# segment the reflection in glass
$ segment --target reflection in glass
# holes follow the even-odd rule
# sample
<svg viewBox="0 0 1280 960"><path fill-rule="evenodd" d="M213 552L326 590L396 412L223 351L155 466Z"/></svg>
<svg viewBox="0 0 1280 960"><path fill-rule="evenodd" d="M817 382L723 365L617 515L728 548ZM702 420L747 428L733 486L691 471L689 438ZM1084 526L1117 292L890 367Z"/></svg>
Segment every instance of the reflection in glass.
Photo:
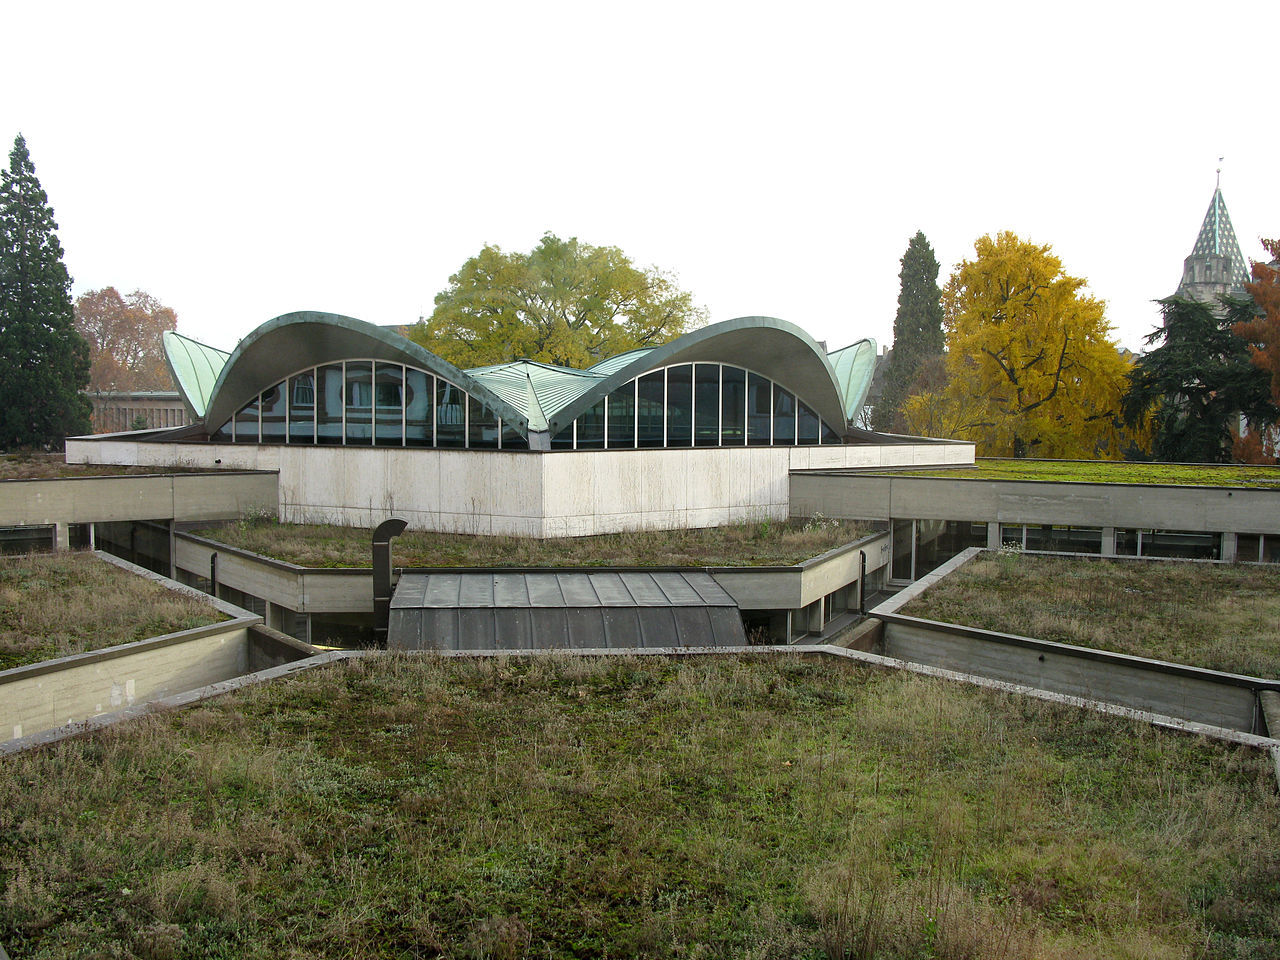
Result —
<svg viewBox="0 0 1280 960"><path fill-rule="evenodd" d="M421 370L410 368L406 369L406 395L405 418L406 446L430 446L434 445L433 416L434 377Z"/></svg>
<svg viewBox="0 0 1280 960"><path fill-rule="evenodd" d="M343 443L342 426L343 402L343 372L341 364L333 364L318 368L317 415L316 442L323 445L336 445Z"/></svg>
<svg viewBox="0 0 1280 960"><path fill-rule="evenodd" d="M372 445L373 388L372 379L372 364L367 361L350 361L346 363L345 386L346 410L346 443L358 445Z"/></svg>
<svg viewBox="0 0 1280 960"><path fill-rule="evenodd" d="M499 445L499 419L494 411L474 397L469 397L469 411L468 426L469 436L468 447L480 449L497 449Z"/></svg>
<svg viewBox="0 0 1280 960"><path fill-rule="evenodd" d="M287 403L285 393L285 384L281 381L262 393L261 405L261 441L265 443L284 443L286 438Z"/></svg>
<svg viewBox="0 0 1280 960"><path fill-rule="evenodd" d="M375 444L383 446L401 446L403 437L402 420L404 411L403 400L403 369L399 364L377 363L375 369L374 395L375 409Z"/></svg>
<svg viewBox="0 0 1280 960"><path fill-rule="evenodd" d="M234 438L236 442L258 442L259 408L259 397L255 396L252 400L240 409L234 417Z"/></svg>
<svg viewBox="0 0 1280 960"><path fill-rule="evenodd" d="M289 378L289 443L315 443L315 382L314 371L309 370Z"/></svg>
<svg viewBox="0 0 1280 960"><path fill-rule="evenodd" d="M465 415L465 393L453 384L442 379L437 379L437 400L436 437L437 446L451 448L461 448L466 446Z"/></svg>

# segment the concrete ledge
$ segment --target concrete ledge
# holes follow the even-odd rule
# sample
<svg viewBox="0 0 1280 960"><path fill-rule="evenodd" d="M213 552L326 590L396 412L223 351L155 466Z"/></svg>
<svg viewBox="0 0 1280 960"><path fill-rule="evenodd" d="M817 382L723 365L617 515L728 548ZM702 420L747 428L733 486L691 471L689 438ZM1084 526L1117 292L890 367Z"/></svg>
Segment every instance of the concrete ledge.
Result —
<svg viewBox="0 0 1280 960"><path fill-rule="evenodd" d="M0 755L31 749L157 711L180 708L254 684L282 678L347 659L369 656L394 656L460 658L601 657L683 657L745 655L830 656L878 669L896 670L1066 705L1145 723L1177 732L1206 737L1267 751L1274 763L1277 782L1280 786L1280 740L1219 726L1078 696L1066 695L1026 685L837 646L834 645L779 645L710 647L594 648L575 650L443 651L417 651L397 654L378 651L335 651L217 683L149 703L0 744Z"/></svg>

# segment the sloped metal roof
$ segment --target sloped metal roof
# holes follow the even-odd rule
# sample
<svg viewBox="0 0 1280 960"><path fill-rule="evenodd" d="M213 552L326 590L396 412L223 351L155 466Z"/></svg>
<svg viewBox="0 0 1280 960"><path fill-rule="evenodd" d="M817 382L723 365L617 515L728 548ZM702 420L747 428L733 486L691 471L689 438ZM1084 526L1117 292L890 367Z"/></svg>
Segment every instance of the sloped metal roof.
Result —
<svg viewBox="0 0 1280 960"><path fill-rule="evenodd" d="M230 354L171 331L165 331L162 338L166 364L177 388L183 400L195 418L203 418L212 395L214 386Z"/></svg>
<svg viewBox="0 0 1280 960"><path fill-rule="evenodd" d="M1224 256L1228 258L1231 290L1243 293L1242 285L1249 280L1249 269L1238 243L1220 188L1216 188L1198 235L1191 256L1195 258L1215 256Z"/></svg>
<svg viewBox="0 0 1280 960"><path fill-rule="evenodd" d="M700 572L593 571L589 572L536 571L460 572L403 573L392 600L388 647L401 650L608 648L739 645L746 643L741 617L734 599L708 574Z"/></svg>
<svg viewBox="0 0 1280 960"><path fill-rule="evenodd" d="M462 371L395 331L334 314L301 312L280 316L255 329L229 354L174 334L165 335L166 356L177 385L196 418L219 425L256 394L298 370L313 365L357 358L407 363L443 376L491 406L504 421L529 432L557 432L616 388L652 369L678 363L719 362L742 366L773 379L805 400L832 427L855 417L870 386L876 351L874 341L863 340L828 355L802 330L777 318L745 317L706 326L657 347L632 350L600 361L585 371L525 360Z"/></svg>
<svg viewBox="0 0 1280 960"><path fill-rule="evenodd" d="M877 355L877 346L875 340L867 338L828 354L828 358L836 377L843 399L846 420L855 420L865 401L874 372Z"/></svg>

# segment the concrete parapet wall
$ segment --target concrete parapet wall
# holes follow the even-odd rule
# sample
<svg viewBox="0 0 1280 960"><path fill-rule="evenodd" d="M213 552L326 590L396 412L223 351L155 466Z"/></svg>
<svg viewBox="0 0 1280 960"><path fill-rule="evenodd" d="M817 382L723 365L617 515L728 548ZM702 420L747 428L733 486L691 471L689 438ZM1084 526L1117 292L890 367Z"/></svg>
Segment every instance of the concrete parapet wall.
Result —
<svg viewBox="0 0 1280 960"><path fill-rule="evenodd" d="M250 621L241 619L0 672L0 739L16 738L181 692L248 672Z"/></svg>
<svg viewBox="0 0 1280 960"><path fill-rule="evenodd" d="M883 652L886 656L1031 687L1052 692L1251 733L1262 733L1264 728L1257 694L1263 690L1280 690L1280 683L1137 657L886 613L877 608L874 614L885 622Z"/></svg>
<svg viewBox="0 0 1280 960"><path fill-rule="evenodd" d="M216 553L218 583L302 613L370 613L372 609L372 569L307 568L255 554L186 533L175 533L174 538L174 561L176 568L206 579L210 573L210 557Z"/></svg>
<svg viewBox="0 0 1280 960"><path fill-rule="evenodd" d="M282 520L373 527L394 514L407 520L411 528L482 535L579 536L635 529L666 529L727 524L746 520L785 519L790 513L789 473L796 470L972 464L973 444L940 442L781 447L723 447L682 449L537 452L157 442L113 438L68 440L68 459L77 462L217 465L235 470L279 470L279 514Z"/></svg>
<svg viewBox="0 0 1280 960"><path fill-rule="evenodd" d="M216 473L102 477L86 477L0 481L0 526L14 526L166 519L197 521L227 519L265 509L275 513L278 496L276 476L265 473Z"/></svg>
<svg viewBox="0 0 1280 960"><path fill-rule="evenodd" d="M1219 532L1280 533L1280 489L934 478L879 475L800 473L789 478L794 512L802 516L816 513L849 519L929 519Z"/></svg>

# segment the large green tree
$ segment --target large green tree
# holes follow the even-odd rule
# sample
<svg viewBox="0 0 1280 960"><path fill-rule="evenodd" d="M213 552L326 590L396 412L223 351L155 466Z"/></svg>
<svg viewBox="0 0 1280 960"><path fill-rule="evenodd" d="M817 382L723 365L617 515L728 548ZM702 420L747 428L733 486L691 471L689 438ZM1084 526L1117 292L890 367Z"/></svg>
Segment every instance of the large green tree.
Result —
<svg viewBox="0 0 1280 960"><path fill-rule="evenodd" d="M882 391L875 405L873 423L876 430L889 431L903 428L900 418L901 408L926 363L942 356L944 348L943 315L940 289L937 283L939 267L935 254L921 230L910 241L900 262L900 290L894 324L893 348L884 373Z"/></svg>
<svg viewBox="0 0 1280 960"><path fill-rule="evenodd" d="M1242 414L1255 430L1275 422L1279 413L1271 395L1269 372L1252 364L1247 342L1232 332L1233 326L1254 320L1256 309L1253 300L1223 298L1221 305L1174 297L1162 300L1163 325L1145 338L1145 343L1159 346L1139 358L1129 374L1129 385L1121 404L1126 421L1132 425L1149 416L1154 433L1152 451L1158 460L1186 462L1231 462L1235 429Z"/></svg>
<svg viewBox="0 0 1280 960"><path fill-rule="evenodd" d="M24 138L19 134L10 153L8 170L0 172L0 448L59 446L66 436L90 431L90 404L81 392L89 380L88 347L75 330L70 277L64 264L52 210L37 178Z"/></svg>
<svg viewBox="0 0 1280 960"><path fill-rule="evenodd" d="M706 323L707 312L693 303L691 294L678 288L671 276L653 268L641 270L617 247L598 247L547 233L532 252L508 254L494 246L486 246L449 279L449 287L436 296L432 316L409 330L411 338L462 368L481 366L522 358L579 368L626 350L663 343Z"/></svg>

